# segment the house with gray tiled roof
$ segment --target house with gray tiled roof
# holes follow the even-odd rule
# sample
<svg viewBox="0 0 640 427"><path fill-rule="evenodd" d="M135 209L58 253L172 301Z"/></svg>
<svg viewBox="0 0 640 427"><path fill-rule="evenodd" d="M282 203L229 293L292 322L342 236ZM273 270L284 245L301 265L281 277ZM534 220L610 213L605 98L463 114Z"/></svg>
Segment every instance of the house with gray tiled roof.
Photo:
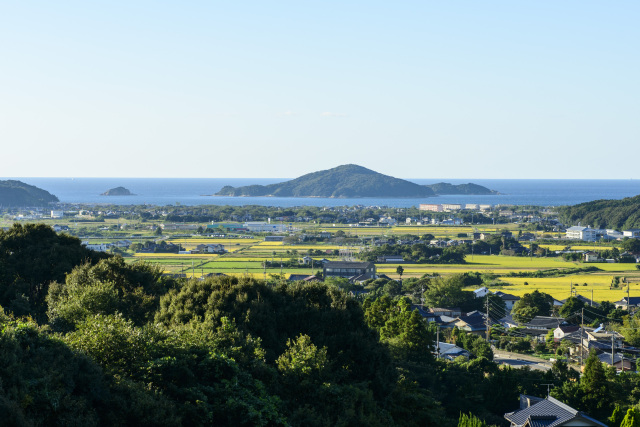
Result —
<svg viewBox="0 0 640 427"><path fill-rule="evenodd" d="M323 265L323 277L326 278L330 277L357 278L357 281L363 281L369 279L376 279L376 269L375 264L368 262L359 262L337 261L329 261Z"/></svg>
<svg viewBox="0 0 640 427"><path fill-rule="evenodd" d="M624 297L619 301L614 302L616 308L621 308L627 310L629 309L629 306L640 306L640 297Z"/></svg>
<svg viewBox="0 0 640 427"><path fill-rule="evenodd" d="M470 353L466 350L453 344L442 342L438 342L436 347L436 351L439 358L443 358L447 359L452 360L459 356L462 356L469 359Z"/></svg>
<svg viewBox="0 0 640 427"><path fill-rule="evenodd" d="M547 331L564 325L568 325L565 319L561 318L546 316L536 316L528 322L522 325L528 329L535 329Z"/></svg>
<svg viewBox="0 0 640 427"><path fill-rule="evenodd" d="M509 313L511 311L515 303L516 302L521 298L501 291L498 291L494 294L498 296L505 302L506 309Z"/></svg>
<svg viewBox="0 0 640 427"><path fill-rule="evenodd" d="M613 356L613 366L619 371L630 371L635 370L635 364L631 359L625 358L619 353L615 353ZM600 362L611 366L612 354L608 352L597 355L600 361Z"/></svg>
<svg viewBox="0 0 640 427"><path fill-rule="evenodd" d="M536 402L537 399L528 399L523 402L521 398L521 409L504 415L504 418L511 423L510 427L552 427L571 426L594 427L606 427L607 425L593 418L581 411L576 410L556 399L550 396L546 397L548 398Z"/></svg>

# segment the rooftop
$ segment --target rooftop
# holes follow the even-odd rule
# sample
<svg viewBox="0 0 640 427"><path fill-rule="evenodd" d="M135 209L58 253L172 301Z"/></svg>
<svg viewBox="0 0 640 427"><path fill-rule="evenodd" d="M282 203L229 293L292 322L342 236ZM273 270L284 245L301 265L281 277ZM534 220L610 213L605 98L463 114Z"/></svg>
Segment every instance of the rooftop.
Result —
<svg viewBox="0 0 640 427"><path fill-rule="evenodd" d="M339 261L330 261L324 264L328 268L370 268L375 266L374 263L368 262L359 262Z"/></svg>
<svg viewBox="0 0 640 427"><path fill-rule="evenodd" d="M504 418L511 422L514 426L538 426L551 427L571 425L592 426L601 426L605 427L606 425L590 417L585 413L576 410L549 395L545 400L535 403L524 409L505 414ZM577 420L581 424L574 424Z"/></svg>

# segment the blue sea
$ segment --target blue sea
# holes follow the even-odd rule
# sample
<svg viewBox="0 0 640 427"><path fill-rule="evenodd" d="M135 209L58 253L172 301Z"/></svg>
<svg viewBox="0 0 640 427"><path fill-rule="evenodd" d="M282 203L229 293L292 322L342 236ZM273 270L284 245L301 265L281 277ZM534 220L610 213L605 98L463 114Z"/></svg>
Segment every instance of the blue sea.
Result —
<svg viewBox="0 0 640 427"><path fill-rule="evenodd" d="M601 199L619 199L640 194L640 180L575 180L535 179L520 180L498 179L411 179L414 183L427 184L446 182L457 184L472 182L500 192L502 195L476 196L450 195L427 198L357 198L353 199L311 198L243 197L228 197L212 196L225 185L238 186L257 184L263 185L285 181L290 178L275 179L201 178L21 178L3 178L4 179L17 179L44 189L57 196L62 203L81 204L110 204L123 205L146 204L162 206L169 205L257 205L287 207L300 206L351 206L356 205L397 207L401 208L415 206L421 203L462 203L552 206L571 205ZM104 192L119 185L128 189L136 196L100 196Z"/></svg>

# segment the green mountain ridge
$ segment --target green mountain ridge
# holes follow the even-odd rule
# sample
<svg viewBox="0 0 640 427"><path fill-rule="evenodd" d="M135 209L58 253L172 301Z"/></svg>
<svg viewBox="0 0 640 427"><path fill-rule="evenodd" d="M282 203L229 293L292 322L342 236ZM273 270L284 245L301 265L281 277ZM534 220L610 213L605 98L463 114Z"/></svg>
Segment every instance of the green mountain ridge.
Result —
<svg viewBox="0 0 640 427"><path fill-rule="evenodd" d="M589 225L596 228L624 230L625 229L640 228L640 195L626 198L618 200L608 200L604 199L558 208L559 217L562 222L569 225L574 225L579 223L585 226Z"/></svg>
<svg viewBox="0 0 640 427"><path fill-rule="evenodd" d="M437 196L439 194L499 194L496 192L475 184L454 185L445 183L440 183L427 186L382 174L358 165L348 164L326 170L310 173L285 182L267 185L254 185L238 187L224 186L215 196L286 197L358 198L371 197L416 198Z"/></svg>
<svg viewBox="0 0 640 427"><path fill-rule="evenodd" d="M39 188L16 180L0 180L0 206L10 207L13 206L44 206L52 202L59 202L58 198L45 190Z"/></svg>

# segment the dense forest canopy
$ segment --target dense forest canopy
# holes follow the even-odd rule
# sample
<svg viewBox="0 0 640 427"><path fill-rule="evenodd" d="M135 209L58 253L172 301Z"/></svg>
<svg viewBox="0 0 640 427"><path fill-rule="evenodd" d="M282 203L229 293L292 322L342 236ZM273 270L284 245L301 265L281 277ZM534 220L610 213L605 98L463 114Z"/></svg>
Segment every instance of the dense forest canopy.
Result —
<svg viewBox="0 0 640 427"><path fill-rule="evenodd" d="M634 197L626 198L619 200L599 200L558 208L559 219L564 223L568 225L575 225L590 226L594 228L623 230L636 228L640 228L640 195Z"/></svg>

